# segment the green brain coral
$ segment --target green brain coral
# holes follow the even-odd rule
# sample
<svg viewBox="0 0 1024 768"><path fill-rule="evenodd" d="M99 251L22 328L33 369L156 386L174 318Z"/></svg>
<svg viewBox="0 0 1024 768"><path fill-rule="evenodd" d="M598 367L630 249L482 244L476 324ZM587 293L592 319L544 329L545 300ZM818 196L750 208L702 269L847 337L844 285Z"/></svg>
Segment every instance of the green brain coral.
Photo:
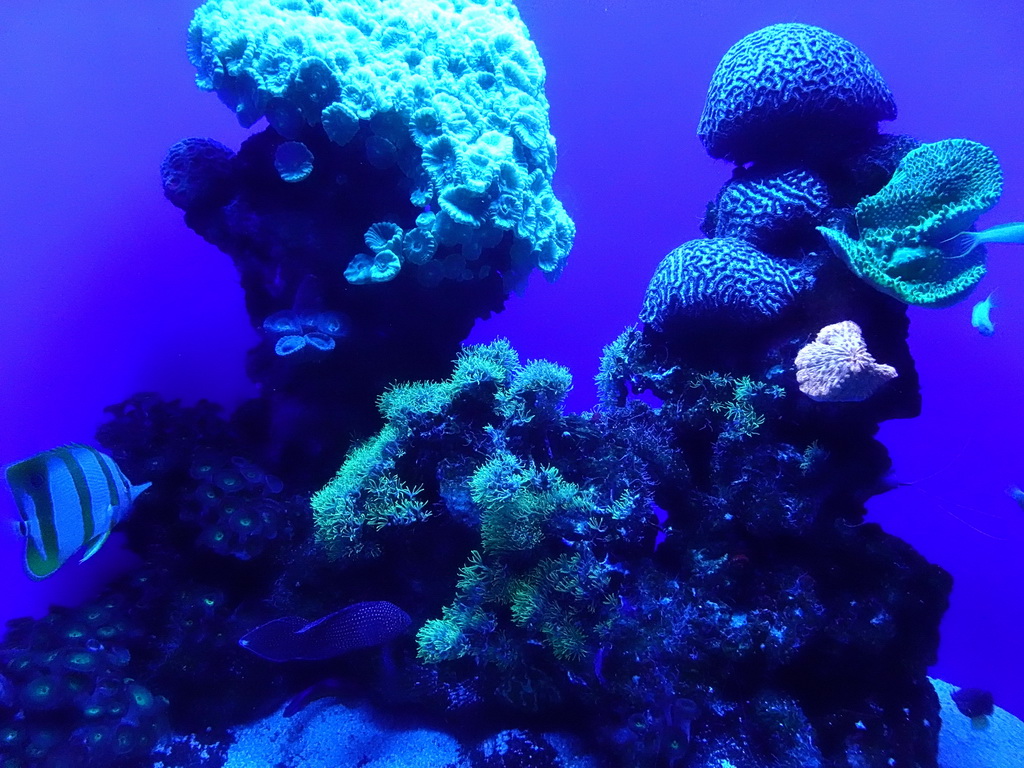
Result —
<svg viewBox="0 0 1024 768"><path fill-rule="evenodd" d="M855 209L859 239L833 228L817 227L835 252L861 277L879 290L909 304L936 307L953 305L968 295L985 274L985 250L979 247L961 256L952 245L957 235L971 227L979 216L998 203L1002 187L1002 173L995 152L980 143L961 139L951 139L923 145L909 152L901 162L888 184L876 194L862 199Z"/></svg>
<svg viewBox="0 0 1024 768"><path fill-rule="evenodd" d="M552 280L560 274L575 234L575 226L551 188L557 151L549 127L544 65L512 0L209 0L197 10L189 28L188 51L202 89L215 91L246 127L265 116L278 134L295 140L306 126L321 125L332 142L345 145L364 129L368 163L381 166L397 165L412 180L411 204L435 212L406 233L411 252L389 251L386 265L378 255L356 254L346 276L356 283L392 280L405 260L415 265L423 283L468 278L465 270L445 270L429 259L434 243L461 247L465 261L472 262L483 248L494 246L509 232L512 237L512 264L505 277L509 288L521 288L534 266Z"/></svg>

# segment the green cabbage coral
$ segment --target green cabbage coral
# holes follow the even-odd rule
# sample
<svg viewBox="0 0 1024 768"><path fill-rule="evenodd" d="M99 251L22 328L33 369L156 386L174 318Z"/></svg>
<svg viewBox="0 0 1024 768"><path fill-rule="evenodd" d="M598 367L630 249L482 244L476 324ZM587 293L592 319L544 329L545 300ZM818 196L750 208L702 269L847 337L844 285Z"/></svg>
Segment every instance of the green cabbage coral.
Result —
<svg viewBox="0 0 1024 768"><path fill-rule="evenodd" d="M412 206L431 210L387 247L373 248L374 254L350 254L346 278L355 284L393 280L404 263L411 263L422 284L487 277L488 270L473 264L483 248L492 247L510 234L512 249L511 269L503 273L509 288L521 288L531 270L537 267L551 280L560 274L576 229L550 186L557 152L549 128L544 66L512 0L252 0L209 0L198 9L189 28L188 50L201 89L215 91L247 127L265 116L278 134L295 140L310 126L321 126L330 140L342 146L358 138L364 143L368 163L377 168L398 167L408 179ZM431 259L436 245L459 246L463 258L458 265Z"/></svg>
<svg viewBox="0 0 1024 768"><path fill-rule="evenodd" d="M955 245L959 235L972 226L978 217L999 202L1002 186L1002 173L995 152L980 143L961 139L951 139L923 145L906 154L888 184L878 193L862 199L855 209L859 238L829 227L817 227L835 252L859 276L879 290L909 304L936 307L950 306L965 298L985 274L985 249L979 246L965 253Z"/></svg>

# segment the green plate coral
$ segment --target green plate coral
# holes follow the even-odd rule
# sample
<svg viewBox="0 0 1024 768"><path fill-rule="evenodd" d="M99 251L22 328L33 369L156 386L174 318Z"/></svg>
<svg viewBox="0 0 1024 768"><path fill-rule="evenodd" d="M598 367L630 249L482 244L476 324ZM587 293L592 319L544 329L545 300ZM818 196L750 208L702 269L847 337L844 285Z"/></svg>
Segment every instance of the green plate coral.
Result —
<svg viewBox="0 0 1024 768"><path fill-rule="evenodd" d="M883 190L862 199L855 209L859 238L832 228L817 227L837 255L845 261L857 275L881 291L909 304L933 307L949 306L965 299L985 274L985 250L981 246L961 254L955 245L958 236L973 225L977 218L998 203L1002 188L1002 174L997 157L990 148L970 140L950 139L922 145L907 154Z"/></svg>

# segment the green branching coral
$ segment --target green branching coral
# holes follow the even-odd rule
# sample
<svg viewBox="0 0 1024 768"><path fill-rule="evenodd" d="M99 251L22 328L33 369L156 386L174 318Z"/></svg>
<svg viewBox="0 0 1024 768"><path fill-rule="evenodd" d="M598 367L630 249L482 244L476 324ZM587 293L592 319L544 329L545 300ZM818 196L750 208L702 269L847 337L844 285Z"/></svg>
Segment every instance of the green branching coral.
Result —
<svg viewBox="0 0 1024 768"><path fill-rule="evenodd" d="M702 392L700 405L706 405L707 409L721 419L719 430L725 438L740 439L754 437L765 422L765 417L758 409L758 405L770 400L776 400L785 396L785 389L778 385L771 385L763 381L755 381L748 377L735 377L715 372L703 374L695 374L688 385L692 388Z"/></svg>
<svg viewBox="0 0 1024 768"><path fill-rule="evenodd" d="M366 535L366 531L379 531L387 527L403 526L424 520L429 514L423 501L419 498L423 488L407 486L395 473L395 459L400 453L397 437L399 433L394 427L385 427L377 436L351 450L347 459L330 485L314 496L312 501L321 537L330 541L334 551L343 551L348 557L379 555L379 543Z"/></svg>
<svg viewBox="0 0 1024 768"><path fill-rule="evenodd" d="M431 663L453 662L468 656L492 669L510 671L508 697L527 698L557 687L544 685L537 664L573 663L582 676L620 618L625 564L650 554L657 529L652 507L652 462L644 456L662 450L656 427L633 409L622 409L613 416L564 413L563 402L573 383L567 369L543 360L523 364L506 340L465 348L446 381L394 385L377 402L386 424L379 434L351 451L335 478L313 498L318 538L336 558L372 557L386 551L390 542L430 516L432 523L417 530L418 535L470 541L448 604L420 627L417 637L419 658Z"/></svg>
<svg viewBox="0 0 1024 768"><path fill-rule="evenodd" d="M878 193L862 199L855 209L859 238L830 227L817 227L837 255L843 259L857 275L881 291L909 304L937 307L953 305L966 297L985 274L985 249L979 246L962 255L951 245L959 234L970 228L979 216L998 202L1002 187L1002 172L994 151L975 141L952 139L922 145L906 154L888 184Z"/></svg>
<svg viewBox="0 0 1024 768"><path fill-rule="evenodd" d="M377 435L351 450L335 478L312 499L319 538L338 556L376 555L379 531L424 520L430 514L421 487L439 488L460 518L480 521L484 509L496 517L521 520L524 542L530 538L526 509L546 503L553 509L565 508L566 487L555 469L534 465L547 451L549 435L562 433L562 404L572 384L568 369L545 361L532 361L524 366L508 342L502 338L490 344L467 347L455 362L451 378L445 381L395 384L378 398L378 409L387 424ZM429 469L406 483L396 477L398 461L412 449L422 452L421 464ZM518 442L523 459L504 448L510 441ZM498 524L485 523L488 531ZM498 501L509 502L499 509Z"/></svg>
<svg viewBox="0 0 1024 768"><path fill-rule="evenodd" d="M625 405L627 398L630 393L630 379L631 361L636 355L636 350L640 337L640 328L636 325L630 325L614 341L604 347L599 365L599 371L595 378L599 402L603 408L621 407Z"/></svg>
<svg viewBox="0 0 1024 768"><path fill-rule="evenodd" d="M418 209L429 208L410 229L385 240L366 241L371 253L351 254L346 276L354 284L390 281L409 263L423 284L485 277L491 268L474 264L482 250L512 235L512 264L505 276L509 288L521 288L533 267L552 280L560 274L576 230L550 185L557 151L549 129L544 66L512 0L253 0L244 4L227 0L209 0L198 9L189 28L188 52L202 89L215 91L247 127L264 116L285 139L298 139L305 128L320 125L333 142L342 145L364 136L367 161L377 168L399 167L410 181L410 203ZM433 259L438 244L460 248L461 258ZM374 225L396 227L389 221Z"/></svg>

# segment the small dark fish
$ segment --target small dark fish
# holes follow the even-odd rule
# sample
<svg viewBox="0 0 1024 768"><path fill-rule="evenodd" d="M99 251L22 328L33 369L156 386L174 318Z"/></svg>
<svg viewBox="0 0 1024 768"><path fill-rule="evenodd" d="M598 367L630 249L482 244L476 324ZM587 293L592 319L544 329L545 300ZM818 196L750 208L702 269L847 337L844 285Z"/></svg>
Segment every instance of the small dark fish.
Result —
<svg viewBox="0 0 1024 768"><path fill-rule="evenodd" d="M89 446L74 444L47 451L8 466L5 475L21 518L17 528L26 540L26 570L32 578L41 579L50 575L82 549L87 549L79 562L83 562L95 554L107 539L112 528L125 517L135 500L151 483L133 486L111 457Z"/></svg>
<svg viewBox="0 0 1024 768"><path fill-rule="evenodd" d="M356 603L312 622L293 616L275 619L251 630L239 640L239 645L268 660L278 662L298 660L324 660L358 649L380 645L399 636L409 627L411 620L407 613L387 600Z"/></svg>

